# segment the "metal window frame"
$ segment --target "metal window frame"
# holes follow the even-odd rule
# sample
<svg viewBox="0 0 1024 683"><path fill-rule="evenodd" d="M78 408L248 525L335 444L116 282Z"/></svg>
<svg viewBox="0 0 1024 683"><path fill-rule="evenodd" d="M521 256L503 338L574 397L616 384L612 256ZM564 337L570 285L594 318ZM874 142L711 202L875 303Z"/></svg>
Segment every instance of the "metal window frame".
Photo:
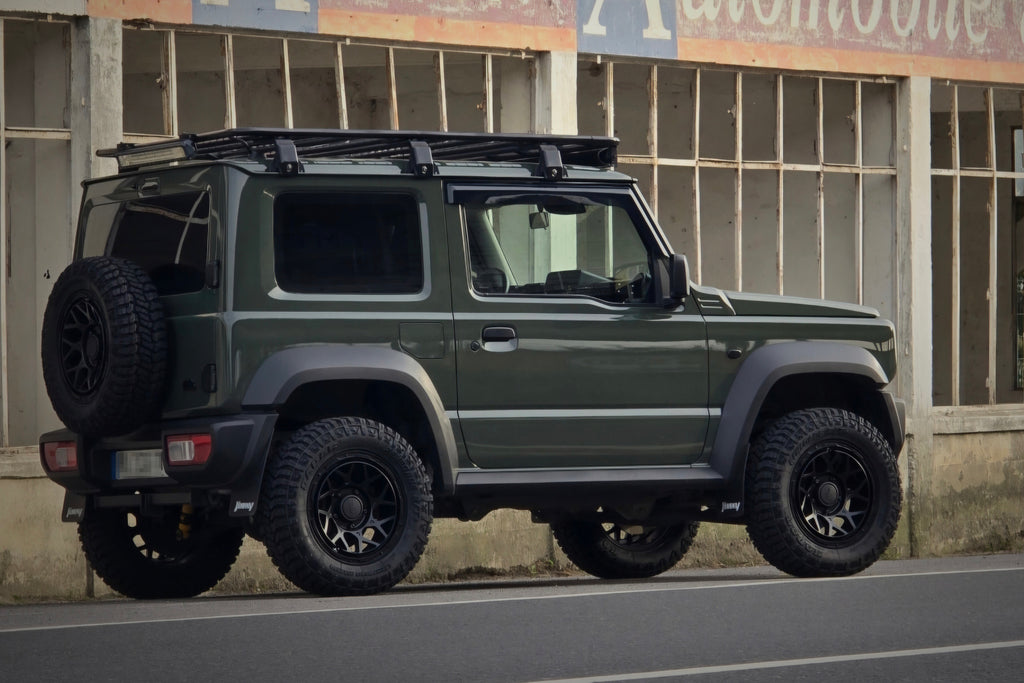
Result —
<svg viewBox="0 0 1024 683"><path fill-rule="evenodd" d="M9 347L7 333L9 328L7 318L8 281L12 257L9 247L10 238L7 205L5 200L0 216L0 448L10 447ZM7 195L7 157L6 150L8 141L17 139L71 141L72 137L70 128L19 127L7 125L6 110L6 97L0 97L0 192ZM52 19L43 20L0 17L0 88L5 88L6 76L5 48L7 23L13 21L33 23L53 23L65 25L70 32L71 25L69 21ZM71 54L69 49L66 54L67 66L70 71ZM70 94L66 92L66 99L70 101Z"/></svg>
<svg viewBox="0 0 1024 683"><path fill-rule="evenodd" d="M224 129L238 128L238 119L234 67L234 39L238 37L257 37L278 40L281 44L282 95L284 107L284 128L294 128L295 103L292 90L292 71L289 45L296 40L334 45L333 63L337 96L337 120L340 129L349 129L349 110L345 88L346 81L344 51L346 46L383 47L385 56L384 68L386 81L389 130L401 129L395 49L414 50L433 53L435 80L438 99L440 131L448 132L449 111L446 83L446 55L454 53L480 55L483 80L482 100L479 106L484 132L493 133L496 129L494 57L499 56L533 59L534 55L525 51L518 52L457 49L439 50L435 48L336 39L296 38L239 32L221 32L157 26L136 27L125 24L122 30L158 31L164 35L161 61L162 75L167 85L163 92L163 119L161 131L126 131L124 139L131 142L148 142L177 137L180 133L178 121L178 96L176 38L181 34L220 36L223 59L225 110Z"/></svg>
<svg viewBox="0 0 1024 683"><path fill-rule="evenodd" d="M951 279L950 286L950 407L962 406L962 379L960 367L961 343L961 239L962 179L967 178L988 179L988 243L987 322L988 344L986 370L986 383L988 406L997 404L999 335L998 328L999 273L998 264L998 181L1024 179L1024 172L998 170L995 123L995 90L1015 90L1021 93L1021 115L1024 122L1024 89L1008 86L997 86L962 83L945 83L950 89L949 137L951 157L950 168L931 168L931 178L948 177L952 180L950 254ZM960 87L982 90L986 120L986 164L984 168L963 167L961 163Z"/></svg>

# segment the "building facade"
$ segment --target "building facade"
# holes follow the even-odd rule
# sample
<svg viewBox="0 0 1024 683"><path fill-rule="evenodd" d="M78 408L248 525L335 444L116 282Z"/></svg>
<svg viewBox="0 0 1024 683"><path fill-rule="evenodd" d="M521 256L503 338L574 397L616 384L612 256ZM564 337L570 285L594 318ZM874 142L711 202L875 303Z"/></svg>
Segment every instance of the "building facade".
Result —
<svg viewBox="0 0 1024 683"><path fill-rule="evenodd" d="M94 154L99 147L236 126L322 127L598 134L620 137L620 168L637 177L674 247L688 256L696 281L725 288L835 299L874 306L896 323L901 361L896 391L909 402L909 436L904 455L906 551L917 554L1021 548L1024 527L1024 3L1013 0L235 0L0 0L0 188L0 267L0 478L33 460L38 434L56 426L39 369L39 330L50 286L70 259L82 179L116 170Z"/></svg>

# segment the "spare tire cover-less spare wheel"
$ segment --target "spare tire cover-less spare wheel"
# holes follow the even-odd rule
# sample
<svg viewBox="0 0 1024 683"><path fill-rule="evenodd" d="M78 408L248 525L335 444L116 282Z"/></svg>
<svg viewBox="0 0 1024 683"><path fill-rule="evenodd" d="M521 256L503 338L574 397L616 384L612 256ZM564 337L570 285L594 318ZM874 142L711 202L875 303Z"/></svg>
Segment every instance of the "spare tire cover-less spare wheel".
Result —
<svg viewBox="0 0 1024 683"><path fill-rule="evenodd" d="M59 418L72 430L87 436L119 435L133 431L155 415L163 401L167 356L167 333L161 304L155 285L139 265L124 259L102 256L78 260L69 265L55 283L44 314L41 351L44 380L50 399Z"/></svg>

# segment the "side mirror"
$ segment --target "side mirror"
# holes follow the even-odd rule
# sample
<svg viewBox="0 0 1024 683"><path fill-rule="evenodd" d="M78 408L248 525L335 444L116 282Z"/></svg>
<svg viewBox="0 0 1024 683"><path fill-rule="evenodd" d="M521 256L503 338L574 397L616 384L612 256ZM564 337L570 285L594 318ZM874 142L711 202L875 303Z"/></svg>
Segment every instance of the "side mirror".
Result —
<svg viewBox="0 0 1024 683"><path fill-rule="evenodd" d="M688 263L684 254L672 254L668 263L669 269L669 298L680 301L689 296L690 292L690 286L688 270Z"/></svg>

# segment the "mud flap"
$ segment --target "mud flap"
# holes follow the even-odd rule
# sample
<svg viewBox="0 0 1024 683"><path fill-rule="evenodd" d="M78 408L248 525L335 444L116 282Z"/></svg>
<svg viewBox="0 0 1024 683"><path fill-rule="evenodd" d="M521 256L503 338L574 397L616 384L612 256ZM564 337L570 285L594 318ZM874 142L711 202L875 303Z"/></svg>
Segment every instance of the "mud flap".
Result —
<svg viewBox="0 0 1024 683"><path fill-rule="evenodd" d="M66 491L62 511L62 522L73 522L77 523L83 521L88 501L86 496Z"/></svg>

